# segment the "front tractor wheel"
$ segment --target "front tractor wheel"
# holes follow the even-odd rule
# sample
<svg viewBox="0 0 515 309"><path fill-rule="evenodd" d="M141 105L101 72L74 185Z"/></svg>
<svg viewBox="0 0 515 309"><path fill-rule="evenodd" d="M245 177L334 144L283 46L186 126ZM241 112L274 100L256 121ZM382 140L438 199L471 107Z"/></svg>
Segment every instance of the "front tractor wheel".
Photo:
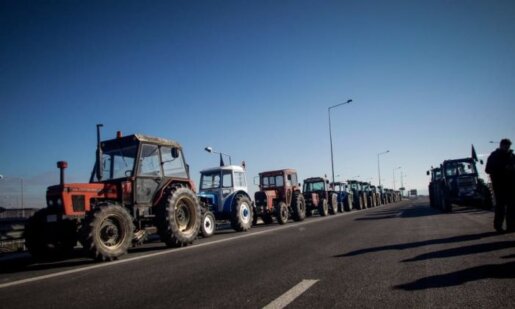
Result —
<svg viewBox="0 0 515 309"><path fill-rule="evenodd" d="M246 196L242 195L236 196L232 210L231 221L231 225L234 230L239 231L245 231L249 230L252 226L253 218L253 213L250 199Z"/></svg>
<svg viewBox="0 0 515 309"><path fill-rule="evenodd" d="M347 195L346 201L344 205L345 212L346 211L350 211L348 212L352 211L353 200L350 195Z"/></svg>
<svg viewBox="0 0 515 309"><path fill-rule="evenodd" d="M84 239L84 249L95 259L105 261L115 260L120 256L126 254L131 244L133 237L134 226L131 217L125 208L121 206L112 204L105 204L87 215L85 223L83 227Z"/></svg>
<svg viewBox="0 0 515 309"><path fill-rule="evenodd" d="M47 222L47 218L50 214L46 208L37 211L33 216L28 219L24 229L24 234L25 244L32 257L37 260L51 260L65 258L70 255L77 242L77 225L74 221L66 220L50 223Z"/></svg>
<svg viewBox="0 0 515 309"><path fill-rule="evenodd" d="M193 243L200 230L202 217L200 205L194 193L189 188L178 188L169 195L158 207L156 218L157 222L158 232L162 241L169 247L180 247Z"/></svg>
<svg viewBox="0 0 515 309"><path fill-rule="evenodd" d="M303 195L296 191L293 195L292 203L293 217L294 221L301 221L305 219L306 215L306 204Z"/></svg>
<svg viewBox="0 0 515 309"><path fill-rule="evenodd" d="M323 198L325 199L323 199L319 201L318 210L320 216L327 216L328 214L328 204L327 199Z"/></svg>
<svg viewBox="0 0 515 309"><path fill-rule="evenodd" d="M203 215L202 218L201 233L204 238L206 238L211 237L214 233L216 229L216 222L214 214L210 211L206 211Z"/></svg>
<svg viewBox="0 0 515 309"><path fill-rule="evenodd" d="M271 214L267 212L262 215L262 219L264 223L265 224L272 224L273 222L273 218Z"/></svg>
<svg viewBox="0 0 515 309"><path fill-rule="evenodd" d="M280 201L276 206L276 213L277 219L279 224L283 224L287 223L289 216L289 212L287 206L284 202Z"/></svg>
<svg viewBox="0 0 515 309"><path fill-rule="evenodd" d="M342 201L338 203L338 207L337 208L338 212L343 213L345 212L345 203L342 199Z"/></svg>
<svg viewBox="0 0 515 309"><path fill-rule="evenodd" d="M332 215L336 215L338 212L337 194L333 194L330 196L331 200L331 208L330 212Z"/></svg>

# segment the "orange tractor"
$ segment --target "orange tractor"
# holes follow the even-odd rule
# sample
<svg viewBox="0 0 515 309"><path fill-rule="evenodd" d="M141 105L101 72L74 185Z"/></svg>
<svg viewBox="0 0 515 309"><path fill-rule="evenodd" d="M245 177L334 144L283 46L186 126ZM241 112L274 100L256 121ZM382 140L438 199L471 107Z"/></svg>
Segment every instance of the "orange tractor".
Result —
<svg viewBox="0 0 515 309"><path fill-rule="evenodd" d="M181 146L174 141L142 135L131 135L122 137L120 131L115 139L100 141L100 129L101 125L97 125L97 134L98 146L95 166L89 183L64 183L64 173L67 163L63 161L57 163L61 175L60 184L48 187L46 196L47 207L38 211L28 220L25 230L26 247L35 258L44 259L61 257L71 252L79 240L89 256L99 260L113 260L126 253L131 245L142 242L149 233L157 232L163 242L172 247L184 246L192 243L199 232L201 221L201 208L196 196L194 184L189 175L189 167L186 163Z"/></svg>

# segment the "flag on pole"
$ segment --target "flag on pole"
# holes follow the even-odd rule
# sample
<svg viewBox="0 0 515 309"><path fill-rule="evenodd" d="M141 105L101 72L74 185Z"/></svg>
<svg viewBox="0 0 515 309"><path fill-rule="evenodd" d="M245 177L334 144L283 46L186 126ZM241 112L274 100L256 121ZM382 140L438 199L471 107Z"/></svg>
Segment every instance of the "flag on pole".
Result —
<svg viewBox="0 0 515 309"><path fill-rule="evenodd" d="M473 160L477 162L478 160L478 158L474 147L472 143L472 145L471 156Z"/></svg>

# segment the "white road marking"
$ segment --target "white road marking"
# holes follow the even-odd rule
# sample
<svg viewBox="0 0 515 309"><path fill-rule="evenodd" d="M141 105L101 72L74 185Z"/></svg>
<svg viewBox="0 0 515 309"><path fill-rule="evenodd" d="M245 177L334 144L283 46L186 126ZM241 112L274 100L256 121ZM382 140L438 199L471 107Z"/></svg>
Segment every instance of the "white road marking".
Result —
<svg viewBox="0 0 515 309"><path fill-rule="evenodd" d="M264 307L263 309L281 309L285 307L293 301L312 286L320 280L302 280L302 281L282 295Z"/></svg>
<svg viewBox="0 0 515 309"><path fill-rule="evenodd" d="M169 249L149 254L126 259L102 263L75 269L49 274L0 284L0 289L24 284L67 275L105 267L107 267L130 262L149 258L162 255L171 254L187 250L193 250L200 247L209 246L225 242L232 241L243 238L256 236L268 233L291 228L302 228L302 226L326 220L329 220L343 216L363 213L365 211L361 210L362 211L353 211L325 217L320 217L316 220L298 222L263 231L248 233L242 233L242 235L213 241L180 248Z"/></svg>

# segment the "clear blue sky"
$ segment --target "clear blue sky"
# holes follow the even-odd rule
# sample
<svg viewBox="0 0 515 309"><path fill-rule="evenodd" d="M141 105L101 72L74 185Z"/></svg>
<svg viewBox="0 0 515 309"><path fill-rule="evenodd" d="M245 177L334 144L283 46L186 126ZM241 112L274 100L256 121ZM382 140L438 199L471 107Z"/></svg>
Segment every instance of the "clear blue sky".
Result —
<svg viewBox="0 0 515 309"><path fill-rule="evenodd" d="M425 171L445 159L468 156L473 143L480 154L490 153L496 146L487 142L505 137L515 140L515 1L242 1L99 1L0 1L0 174L4 175L0 189L4 201L15 203L8 190L18 190L16 177L22 177L26 184L26 203L30 206L44 201L45 187L58 181L57 160L68 160L67 180L87 183L94 161L96 123L104 123L103 137L113 137L118 129L126 134L141 133L174 139L183 144L194 180L198 183L200 170L218 164L218 158L202 150L206 146L231 154L234 162L247 161L250 182L259 171L288 167L298 169L300 178L331 174L327 108L351 98L355 101L331 111L336 174L342 181L355 176L377 183L377 153L390 149L390 154L381 156L382 183L392 188L393 169L401 165L406 187L426 190L428 181ZM400 173L397 169L397 187Z"/></svg>

